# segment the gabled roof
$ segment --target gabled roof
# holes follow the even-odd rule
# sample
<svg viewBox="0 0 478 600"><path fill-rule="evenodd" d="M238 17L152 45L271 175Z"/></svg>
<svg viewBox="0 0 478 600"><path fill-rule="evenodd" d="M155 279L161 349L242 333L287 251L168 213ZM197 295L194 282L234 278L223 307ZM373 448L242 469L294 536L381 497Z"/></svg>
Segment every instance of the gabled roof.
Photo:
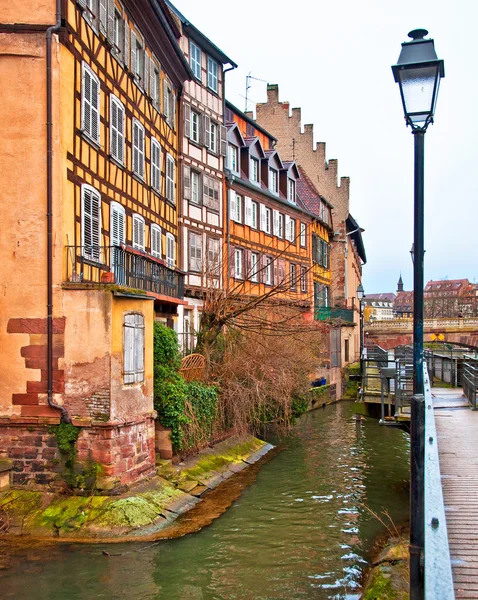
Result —
<svg viewBox="0 0 478 600"><path fill-rule="evenodd" d="M292 168L295 172L296 179L300 179L300 174L297 165L295 161L283 161L283 169L281 170L285 170L290 171Z"/></svg>
<svg viewBox="0 0 478 600"><path fill-rule="evenodd" d="M248 147L256 146L256 148L258 144L260 150L261 158L265 158L265 153L260 140L258 137L254 136L255 137L244 137L245 145Z"/></svg>
<svg viewBox="0 0 478 600"><path fill-rule="evenodd" d="M226 125L228 138L229 140L229 136L237 135L235 136L237 136L241 146L245 146L246 144L241 132L240 128L236 122L231 122L233 123L227 123Z"/></svg>
<svg viewBox="0 0 478 600"><path fill-rule="evenodd" d="M182 24L185 35L197 42L210 56L224 65L228 64L235 69L238 65L226 55L208 38L198 29L168 0L164 0L165 4L169 7L172 12L178 17Z"/></svg>
<svg viewBox="0 0 478 600"><path fill-rule="evenodd" d="M265 157L270 160L274 158L276 158L277 164L278 162L279 169L283 169L284 167L282 160L280 158L279 154L277 150L265 150Z"/></svg>

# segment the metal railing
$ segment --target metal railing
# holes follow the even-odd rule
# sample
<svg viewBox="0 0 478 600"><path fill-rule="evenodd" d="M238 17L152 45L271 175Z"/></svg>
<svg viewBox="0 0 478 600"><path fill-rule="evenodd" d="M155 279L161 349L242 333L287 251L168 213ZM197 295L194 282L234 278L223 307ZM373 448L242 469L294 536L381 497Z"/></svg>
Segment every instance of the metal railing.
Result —
<svg viewBox="0 0 478 600"><path fill-rule="evenodd" d="M176 298L182 298L184 294L184 275L174 269L167 266L160 260L141 251L123 245L121 246L67 246L67 281L79 283L113 283L130 288Z"/></svg>
<svg viewBox="0 0 478 600"><path fill-rule="evenodd" d="M478 359L467 355L465 355L463 361L463 391L474 411L477 409L478 379Z"/></svg>
<svg viewBox="0 0 478 600"><path fill-rule="evenodd" d="M339 308L325 307L315 307L314 310L316 320L322 320L339 319L342 321L349 323L354 323L354 310L352 309Z"/></svg>
<svg viewBox="0 0 478 600"><path fill-rule="evenodd" d="M425 600L451 600L455 599L447 531L445 511L443 498L436 430L431 389L426 364L424 364L425 402L424 445L425 449L424 479L425 483L424 498L425 549L424 553L425 595Z"/></svg>

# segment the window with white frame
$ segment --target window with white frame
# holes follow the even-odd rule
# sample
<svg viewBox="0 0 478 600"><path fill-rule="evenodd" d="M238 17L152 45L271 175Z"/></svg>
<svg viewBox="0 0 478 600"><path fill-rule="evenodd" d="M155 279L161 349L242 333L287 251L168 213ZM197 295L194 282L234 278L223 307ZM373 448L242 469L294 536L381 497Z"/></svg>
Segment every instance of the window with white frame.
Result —
<svg viewBox="0 0 478 600"><path fill-rule="evenodd" d="M306 247L306 232L307 228L306 223L300 222L300 244L302 247Z"/></svg>
<svg viewBox="0 0 478 600"><path fill-rule="evenodd" d="M190 231L189 234L189 249L188 253L189 265L189 270L193 272L202 272L202 234L197 233Z"/></svg>
<svg viewBox="0 0 478 600"><path fill-rule="evenodd" d="M175 107L176 97L173 91L171 83L165 78L163 81L163 113L169 126L174 129L175 125Z"/></svg>
<svg viewBox="0 0 478 600"><path fill-rule="evenodd" d="M83 254L84 257L92 260L99 261L101 256L101 249L100 245L101 235L101 197L98 191L88 185L82 184L82 226L81 230Z"/></svg>
<svg viewBox="0 0 478 600"><path fill-rule="evenodd" d="M190 129L189 136L192 141L199 144L200 138L200 125L201 115L197 112L191 109L190 114Z"/></svg>
<svg viewBox="0 0 478 600"><path fill-rule="evenodd" d="M238 147L232 144L228 144L228 158L227 165L230 170L236 173L238 172Z"/></svg>
<svg viewBox="0 0 478 600"><path fill-rule="evenodd" d="M279 190L278 189L278 171L275 169L269 168L269 191L274 194L277 195Z"/></svg>
<svg viewBox="0 0 478 600"><path fill-rule="evenodd" d="M277 234L279 238L283 238L284 236L284 215L281 213L279 213L278 218L278 232Z"/></svg>
<svg viewBox="0 0 478 600"><path fill-rule="evenodd" d="M242 197L238 194L231 190L231 219L238 223L242 223Z"/></svg>
<svg viewBox="0 0 478 600"><path fill-rule="evenodd" d="M191 170L190 179L191 190L190 195L190 202L200 205L201 204L200 183L200 173L195 171Z"/></svg>
<svg viewBox="0 0 478 600"><path fill-rule="evenodd" d="M249 177L250 181L256 184L256 185L259 184L259 161L258 159L254 157L250 157L250 170Z"/></svg>
<svg viewBox="0 0 478 600"><path fill-rule="evenodd" d="M150 245L151 251L151 255L160 259L162 255L162 242L161 244L162 236L162 231L160 227L156 224L152 224L150 228L151 241Z"/></svg>
<svg viewBox="0 0 478 600"><path fill-rule="evenodd" d="M265 263L265 281L266 285L273 285L273 261L272 257L268 256L266 256Z"/></svg>
<svg viewBox="0 0 478 600"><path fill-rule="evenodd" d="M208 57L207 68L207 84L210 89L216 93L218 92L218 63L212 59L213 58Z"/></svg>
<svg viewBox="0 0 478 600"><path fill-rule="evenodd" d="M203 176L203 205L207 207L207 208L216 212L219 212L220 204L220 184L218 180L212 178L207 176Z"/></svg>
<svg viewBox="0 0 478 600"><path fill-rule="evenodd" d="M300 284L300 288L303 293L307 292L307 267L303 266L301 268Z"/></svg>
<svg viewBox="0 0 478 600"><path fill-rule="evenodd" d="M133 119L133 130L132 153L132 167L133 173L142 179L144 178L144 156L145 134L143 125L135 119Z"/></svg>
<svg viewBox="0 0 478 600"><path fill-rule="evenodd" d="M100 83L98 77L84 61L82 64L82 88L81 111L81 124L82 132L91 140L97 144L100 144Z"/></svg>
<svg viewBox="0 0 478 600"><path fill-rule="evenodd" d="M208 147L212 153L218 153L218 145L219 141L218 137L219 133L219 127L217 123L211 121L209 128L209 134Z"/></svg>
<svg viewBox="0 0 478 600"><path fill-rule="evenodd" d="M123 331L123 378L124 384L130 384L144 381L144 376L145 328L144 315L136 313L124 314Z"/></svg>
<svg viewBox="0 0 478 600"><path fill-rule="evenodd" d="M159 142L155 138L151 138L151 184L152 188L158 192L160 192L161 178L160 162L161 152L161 148Z"/></svg>
<svg viewBox="0 0 478 600"><path fill-rule="evenodd" d="M295 264L291 263L290 266L290 288L291 290L295 290L297 286L297 268Z"/></svg>
<svg viewBox="0 0 478 600"><path fill-rule="evenodd" d="M145 222L143 217L134 213L132 223L133 227L132 236L132 242L133 248L139 249L144 251L145 245Z"/></svg>
<svg viewBox="0 0 478 600"><path fill-rule="evenodd" d="M296 231L296 223L295 219L291 218L289 224L290 230L289 234L289 238L288 238L291 242L295 243Z"/></svg>
<svg viewBox="0 0 478 600"><path fill-rule="evenodd" d="M190 42L190 63L191 69L194 75L197 79L201 80L201 51L199 47L195 45L191 40Z"/></svg>
<svg viewBox="0 0 478 600"><path fill-rule="evenodd" d="M125 113L124 107L120 100L115 96L111 94L110 99L110 156L119 162L119 163L124 164L124 151L125 137L124 133Z"/></svg>
<svg viewBox="0 0 478 600"><path fill-rule="evenodd" d="M170 202L175 203L175 165L173 157L167 153L166 162L166 197Z"/></svg>
<svg viewBox="0 0 478 600"><path fill-rule="evenodd" d="M240 279L244 278L243 277L243 250L236 247L235 252L234 263L235 267L234 270L235 278Z"/></svg>
<svg viewBox="0 0 478 600"><path fill-rule="evenodd" d="M253 282L258 282L259 280L259 254L252 251L251 256L250 276L250 280Z"/></svg>
<svg viewBox="0 0 478 600"><path fill-rule="evenodd" d="M258 206L257 202L253 201L251 201L251 213L250 226L255 229L257 229L257 222Z"/></svg>
<svg viewBox="0 0 478 600"><path fill-rule="evenodd" d="M272 218L272 212L270 208L266 207L265 210L265 225L264 230L267 234L271 234L271 228L272 222L271 224Z"/></svg>
<svg viewBox="0 0 478 600"><path fill-rule="evenodd" d="M296 202L296 184L294 179L288 178L287 181L287 200L295 204Z"/></svg>
<svg viewBox="0 0 478 600"><path fill-rule="evenodd" d="M169 268L175 268L175 241L174 236L170 233L166 233L166 263Z"/></svg>

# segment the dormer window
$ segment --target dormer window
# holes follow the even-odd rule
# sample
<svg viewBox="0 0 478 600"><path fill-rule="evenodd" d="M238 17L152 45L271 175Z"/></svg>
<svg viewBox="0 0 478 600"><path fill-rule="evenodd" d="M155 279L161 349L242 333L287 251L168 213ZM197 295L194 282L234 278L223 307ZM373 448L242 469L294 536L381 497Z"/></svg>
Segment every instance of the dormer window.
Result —
<svg viewBox="0 0 478 600"><path fill-rule="evenodd" d="M238 171L238 148L232 144L228 144L228 156L227 165L230 170L237 173Z"/></svg>
<svg viewBox="0 0 478 600"><path fill-rule="evenodd" d="M250 157L250 170L249 177L250 181L256 184L257 185L259 185L259 162L258 158Z"/></svg>
<svg viewBox="0 0 478 600"><path fill-rule="evenodd" d="M278 195L278 171L275 169L269 168L269 191L274 194Z"/></svg>
<svg viewBox="0 0 478 600"><path fill-rule="evenodd" d="M190 42L190 63L191 69L194 75L197 79L201 80L201 51L198 46L197 46L192 42Z"/></svg>
<svg viewBox="0 0 478 600"><path fill-rule="evenodd" d="M288 178L287 185L287 197L288 201L295 204L296 202L296 184L294 179Z"/></svg>

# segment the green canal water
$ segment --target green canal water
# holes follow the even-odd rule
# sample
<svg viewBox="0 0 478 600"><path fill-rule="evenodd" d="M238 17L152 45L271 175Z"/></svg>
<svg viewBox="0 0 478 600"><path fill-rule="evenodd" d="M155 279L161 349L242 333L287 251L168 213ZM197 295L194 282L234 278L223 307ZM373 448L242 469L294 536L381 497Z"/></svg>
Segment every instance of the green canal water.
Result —
<svg viewBox="0 0 478 600"><path fill-rule="evenodd" d="M376 540L388 532L369 511L382 515L386 510L397 525L406 524L408 509L408 436L400 431L382 428L373 420L355 423L352 403L341 403L306 414L286 439L270 441L280 444L282 451L264 464L250 484L223 515L201 531L178 538L146 544L97 545L91 546L59 545L15 551L7 568L0 572L0 597L4 599L65 600L108 598L179 600L242 600L359 599L361 590L361 577L371 558Z"/></svg>

